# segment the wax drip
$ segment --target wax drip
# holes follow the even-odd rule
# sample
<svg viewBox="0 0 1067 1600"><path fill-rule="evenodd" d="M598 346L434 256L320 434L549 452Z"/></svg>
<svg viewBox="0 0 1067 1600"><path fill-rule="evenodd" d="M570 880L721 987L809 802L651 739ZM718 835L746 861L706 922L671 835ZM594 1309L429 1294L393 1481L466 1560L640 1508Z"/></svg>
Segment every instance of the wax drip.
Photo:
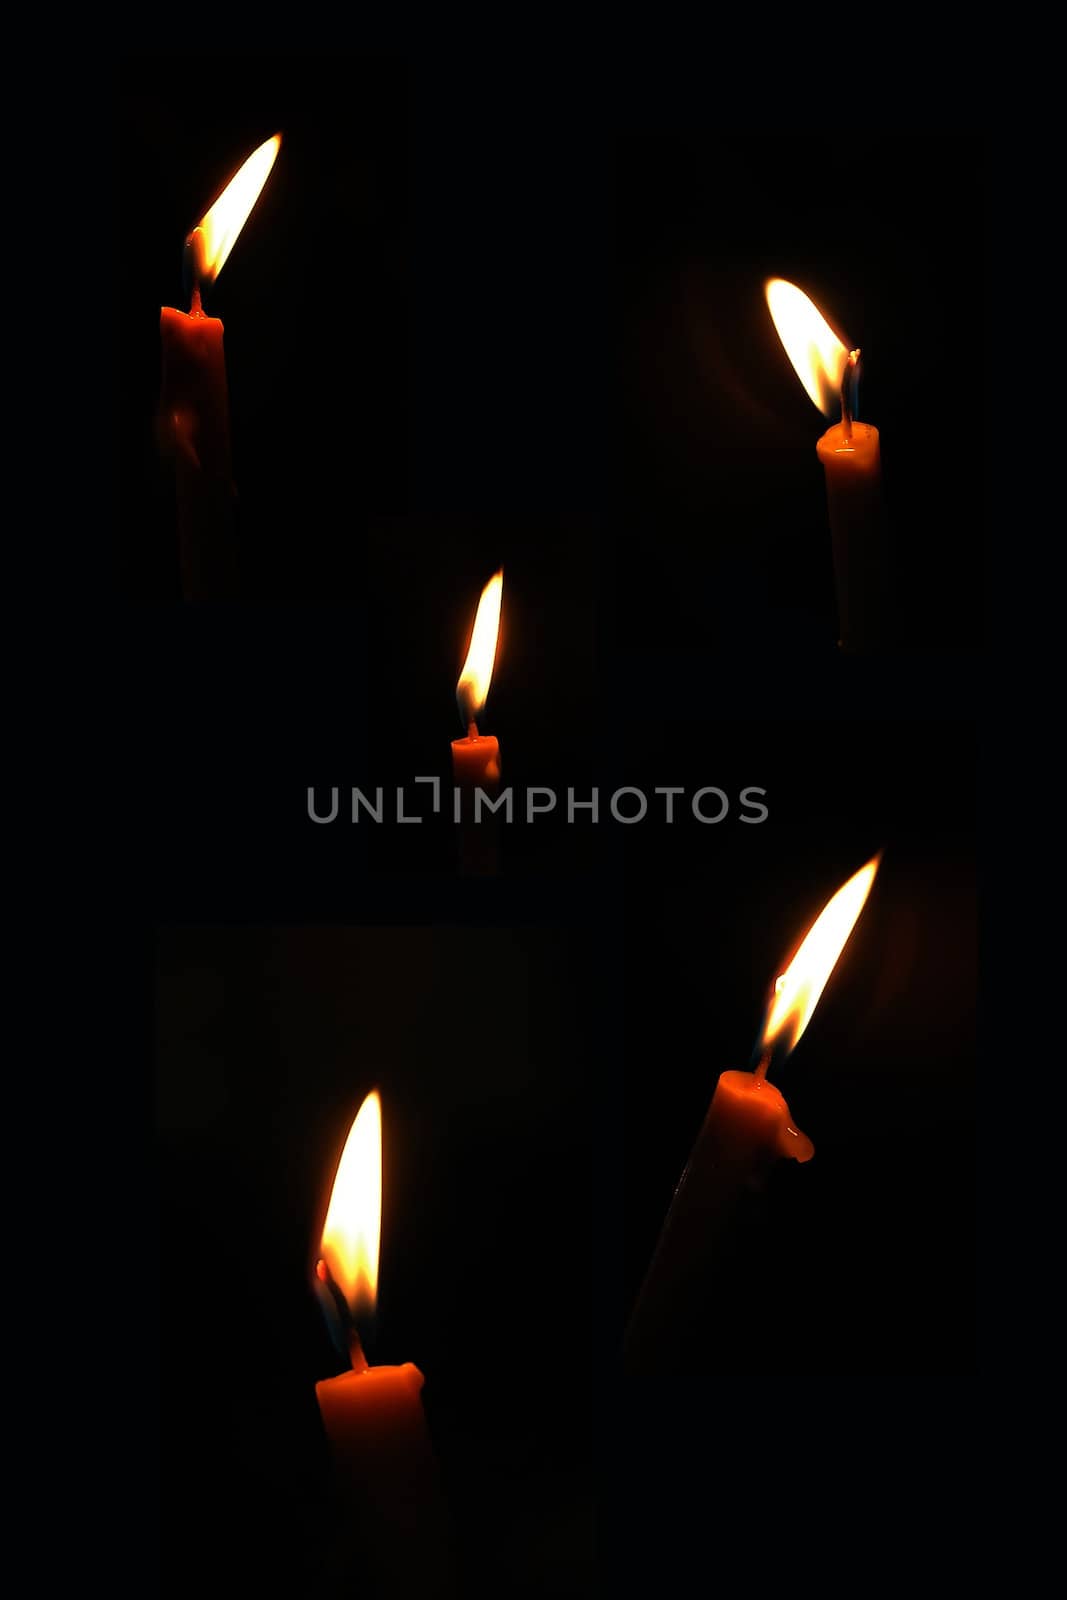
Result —
<svg viewBox="0 0 1067 1600"><path fill-rule="evenodd" d="M767 1045L752 1075L757 1088L774 1096L781 1110L781 1119L777 1131L777 1148L780 1155L797 1160L802 1163L811 1159L814 1153L814 1145L811 1139L793 1124L786 1101L777 1088L767 1080L766 1074L773 1060L774 1045Z"/></svg>
<svg viewBox="0 0 1067 1600"><path fill-rule="evenodd" d="M814 1145L811 1139L789 1121L783 1121L778 1131L778 1150L782 1156L795 1159L802 1164L814 1156Z"/></svg>

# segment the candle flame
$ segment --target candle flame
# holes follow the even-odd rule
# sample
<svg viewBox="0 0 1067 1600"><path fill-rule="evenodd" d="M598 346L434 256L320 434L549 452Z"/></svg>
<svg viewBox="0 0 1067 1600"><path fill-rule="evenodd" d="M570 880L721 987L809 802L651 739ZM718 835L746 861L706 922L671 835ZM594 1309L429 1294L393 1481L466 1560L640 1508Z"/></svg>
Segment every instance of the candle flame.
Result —
<svg viewBox="0 0 1067 1600"><path fill-rule="evenodd" d="M778 334L797 375L814 404L827 416L833 416L839 407L841 386L849 359L849 348L830 327L816 306L802 290L785 280L772 278L764 285L767 303Z"/></svg>
<svg viewBox="0 0 1067 1600"><path fill-rule="evenodd" d="M880 854L856 872L832 897L809 930L785 972L777 978L762 1037L761 1048L766 1050L781 1042L787 1054L795 1047L811 1019L820 997L869 895L880 860Z"/></svg>
<svg viewBox="0 0 1067 1600"><path fill-rule="evenodd" d="M493 671L498 640L503 578L501 569L486 584L479 601L467 655L457 686L457 699L465 727L477 718L485 704Z"/></svg>
<svg viewBox="0 0 1067 1600"><path fill-rule="evenodd" d="M351 1127L336 1173L322 1234L320 1253L337 1287L341 1290L354 1316L373 1312L376 1303L380 1241L382 1168L380 1096L373 1090L364 1100Z"/></svg>
<svg viewBox="0 0 1067 1600"><path fill-rule="evenodd" d="M216 279L260 194L277 156L281 143L281 134L276 134L256 149L234 175L197 226L200 236L197 242L197 277L200 282L212 282Z"/></svg>

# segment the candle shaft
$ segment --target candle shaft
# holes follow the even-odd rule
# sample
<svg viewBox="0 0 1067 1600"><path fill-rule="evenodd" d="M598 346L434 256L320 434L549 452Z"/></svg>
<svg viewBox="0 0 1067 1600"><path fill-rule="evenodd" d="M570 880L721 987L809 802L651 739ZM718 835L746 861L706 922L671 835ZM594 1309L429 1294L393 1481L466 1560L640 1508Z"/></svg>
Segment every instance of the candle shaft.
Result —
<svg viewBox="0 0 1067 1600"><path fill-rule="evenodd" d="M411 1362L398 1366L373 1366L317 1383L316 1393L334 1465L337 1512L337 1534L334 1564L340 1581L389 1600L410 1596L437 1597L452 1593L450 1544L435 1455L431 1447L420 1395L424 1376Z"/></svg>
<svg viewBox="0 0 1067 1600"><path fill-rule="evenodd" d="M161 310L162 380L160 407L160 437L166 452L173 457L182 594L186 600L232 599L236 596L237 575L234 491L231 468L227 380L223 341L223 323L217 318L184 314L167 306Z"/></svg>
<svg viewBox="0 0 1067 1600"><path fill-rule="evenodd" d="M875 652L887 646L891 631L892 582L889 528L882 494L879 434L871 424L852 421L835 424L818 441L817 452L825 473L842 650L851 653Z"/></svg>
<svg viewBox="0 0 1067 1600"><path fill-rule="evenodd" d="M479 735L476 725L471 722L467 737L452 742L453 778L460 809L459 832L459 868L463 876L493 876L499 871L499 825L497 816L481 806L475 791L479 789L491 799L495 799L500 789L500 758L498 741L495 737ZM480 812L475 820L476 806Z"/></svg>
<svg viewBox="0 0 1067 1600"><path fill-rule="evenodd" d="M735 1242L740 1212L750 1206L775 1160L786 1154L805 1161L813 1153L810 1141L794 1127L785 1101L777 1089L749 1072L722 1073L704 1124L679 1183L627 1329L624 1346L624 1365L630 1373L706 1370L712 1358L709 1330L721 1320L721 1309L715 1306L715 1279Z"/></svg>

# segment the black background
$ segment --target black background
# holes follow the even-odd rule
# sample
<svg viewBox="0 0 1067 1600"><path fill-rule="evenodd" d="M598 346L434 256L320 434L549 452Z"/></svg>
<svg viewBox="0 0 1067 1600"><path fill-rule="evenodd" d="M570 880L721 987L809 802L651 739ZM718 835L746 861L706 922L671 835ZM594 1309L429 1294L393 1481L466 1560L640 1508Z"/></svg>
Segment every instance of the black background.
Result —
<svg viewBox="0 0 1067 1600"><path fill-rule="evenodd" d="M618 594L621 629L669 645L683 634L736 650L754 629L802 649L832 630L835 607L816 439L831 424L809 400L782 349L765 304L764 283L779 276L802 287L862 355L858 415L879 427L899 598L898 648L914 650L974 649L982 644L987 495L986 416L981 400L988 361L986 254L987 156L975 137L863 134L838 154L822 134L648 132L619 139L615 166L616 320L619 469L611 478L620 552ZM662 600L650 618L646 591L653 561Z"/></svg>
<svg viewBox="0 0 1067 1600"><path fill-rule="evenodd" d="M159 1371L163 1592L297 1592L328 1579L317 1540L328 1473L312 1387L333 1365L306 1281L324 1173L365 1090L383 1088L387 1182L377 1360L418 1362L469 1594L593 1593L645 1491L627 1456L640 1430L713 1394L716 1410L749 1395L753 1376L964 1376L973 1369L971 1176L977 970L976 825L984 507L984 417L930 446L930 404L982 392L984 189L984 149L973 135L872 136L847 182L821 142L684 126L695 104L640 96L559 67L549 116L535 75L444 75L392 57L214 58L226 104L189 106L183 60L127 58L118 76L117 195L131 242L118 279L118 640L132 680L124 688L131 895L121 910L146 1007L131 1053L146 1114L151 1192L148 1366ZM817 1150L812 1164L778 1168L709 1328L708 1367L679 1396L622 1383L617 1353L626 1314L719 1070L748 1063L776 964L836 887L879 847L887 853L871 900L810 1028L778 1081ZM152 447L160 303L179 303L181 238L243 155L279 126L286 136L276 168L206 307L225 319L245 605L178 606L170 492ZM621 783L767 788L766 824L542 823L499 829L500 873L485 882L458 877L455 831L441 818L405 828L307 821L307 785L375 788L448 771L456 674L480 585L504 564L504 633L483 728L500 736L506 781L610 791ZM865 351L861 414L878 424L907 600L902 654L878 663L838 657L817 437L824 425L777 348L761 294L771 273L801 281Z"/></svg>
<svg viewBox="0 0 1067 1600"><path fill-rule="evenodd" d="M407 83L401 64L382 58L255 59L217 56L194 99L187 59L159 57L125 63L119 75L116 210L126 221L114 284L119 372L118 578L127 597L164 604L178 593L172 485L156 454L152 424L159 393L159 306L187 307L182 278L182 241L248 153L281 130L284 151L219 278L205 296L204 310L224 322L243 597L252 602L350 594L358 586L357 555L367 520L375 511L405 509L411 319Z"/></svg>
<svg viewBox="0 0 1067 1600"><path fill-rule="evenodd" d="M716 1282L702 1370L747 1350L781 1373L955 1373L972 1361L969 1223L973 1202L973 1075L977 914L974 868L975 745L972 732L957 723L768 723L716 727L702 761L721 772L728 793L754 781L767 785L768 822L734 825L731 836L698 848L693 826L634 838L627 862L628 917L624 968L627 1024L625 1300L633 1302L676 1182L706 1113L710 1080L727 1065L750 1069L770 984L832 891L879 850L885 851L870 899L796 1052L772 1074L817 1150L813 1163L775 1168L766 1215L756 1218L744 1253Z"/></svg>
<svg viewBox="0 0 1067 1600"><path fill-rule="evenodd" d="M415 1361L428 1377L423 1399L440 1460L466 1592L491 1593L519 1547L528 1550L513 1592L539 1592L554 1559L588 1569L592 1548L590 1438L595 1244L587 1132L592 1117L594 987L568 981L585 940L550 926L436 926L168 928L158 940L156 1105L161 1157L161 1320L164 1542L173 1592L211 1572L220 1593L245 1584L336 1582L323 1551L334 1539L327 1489L329 1470L314 1397L315 1381L342 1369L311 1291L315 1249L341 1144L363 1096L375 1086L383 1095L384 1196L379 1315L368 1355L375 1362Z"/></svg>

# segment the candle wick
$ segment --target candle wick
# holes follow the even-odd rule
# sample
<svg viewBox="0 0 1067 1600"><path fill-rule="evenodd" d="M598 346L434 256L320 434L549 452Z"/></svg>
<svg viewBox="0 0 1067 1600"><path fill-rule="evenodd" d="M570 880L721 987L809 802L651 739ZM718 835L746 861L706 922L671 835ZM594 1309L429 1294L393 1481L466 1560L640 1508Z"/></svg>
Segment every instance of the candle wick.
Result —
<svg viewBox="0 0 1067 1600"><path fill-rule="evenodd" d="M183 251L183 276L190 293L190 316L199 318L204 316L202 308L200 286L206 275L206 263L205 240L203 229L198 225L187 237Z"/></svg>
<svg viewBox="0 0 1067 1600"><path fill-rule="evenodd" d="M477 740L479 736L476 722L472 718L468 725L468 740L472 741Z"/></svg>
<svg viewBox="0 0 1067 1600"><path fill-rule="evenodd" d="M754 1075L758 1081L763 1081L771 1063L773 1054L773 1047L768 1047L761 1058L755 1070Z"/></svg>
<svg viewBox="0 0 1067 1600"><path fill-rule="evenodd" d="M860 352L858 348L849 352L842 379L840 396L841 400L843 437L847 442L852 440L852 428L856 404L858 384L858 367Z"/></svg>
<svg viewBox="0 0 1067 1600"><path fill-rule="evenodd" d="M359 1374L368 1370L368 1364L353 1317L352 1312L344 1295L335 1280L325 1260L319 1259L316 1265L316 1276L325 1285L333 1300L340 1323L342 1335L347 1341L348 1351L352 1369Z"/></svg>
<svg viewBox="0 0 1067 1600"><path fill-rule="evenodd" d="M349 1345L350 1358L353 1371L360 1374L368 1370L369 1365L365 1356L358 1333L353 1329L350 1334Z"/></svg>

